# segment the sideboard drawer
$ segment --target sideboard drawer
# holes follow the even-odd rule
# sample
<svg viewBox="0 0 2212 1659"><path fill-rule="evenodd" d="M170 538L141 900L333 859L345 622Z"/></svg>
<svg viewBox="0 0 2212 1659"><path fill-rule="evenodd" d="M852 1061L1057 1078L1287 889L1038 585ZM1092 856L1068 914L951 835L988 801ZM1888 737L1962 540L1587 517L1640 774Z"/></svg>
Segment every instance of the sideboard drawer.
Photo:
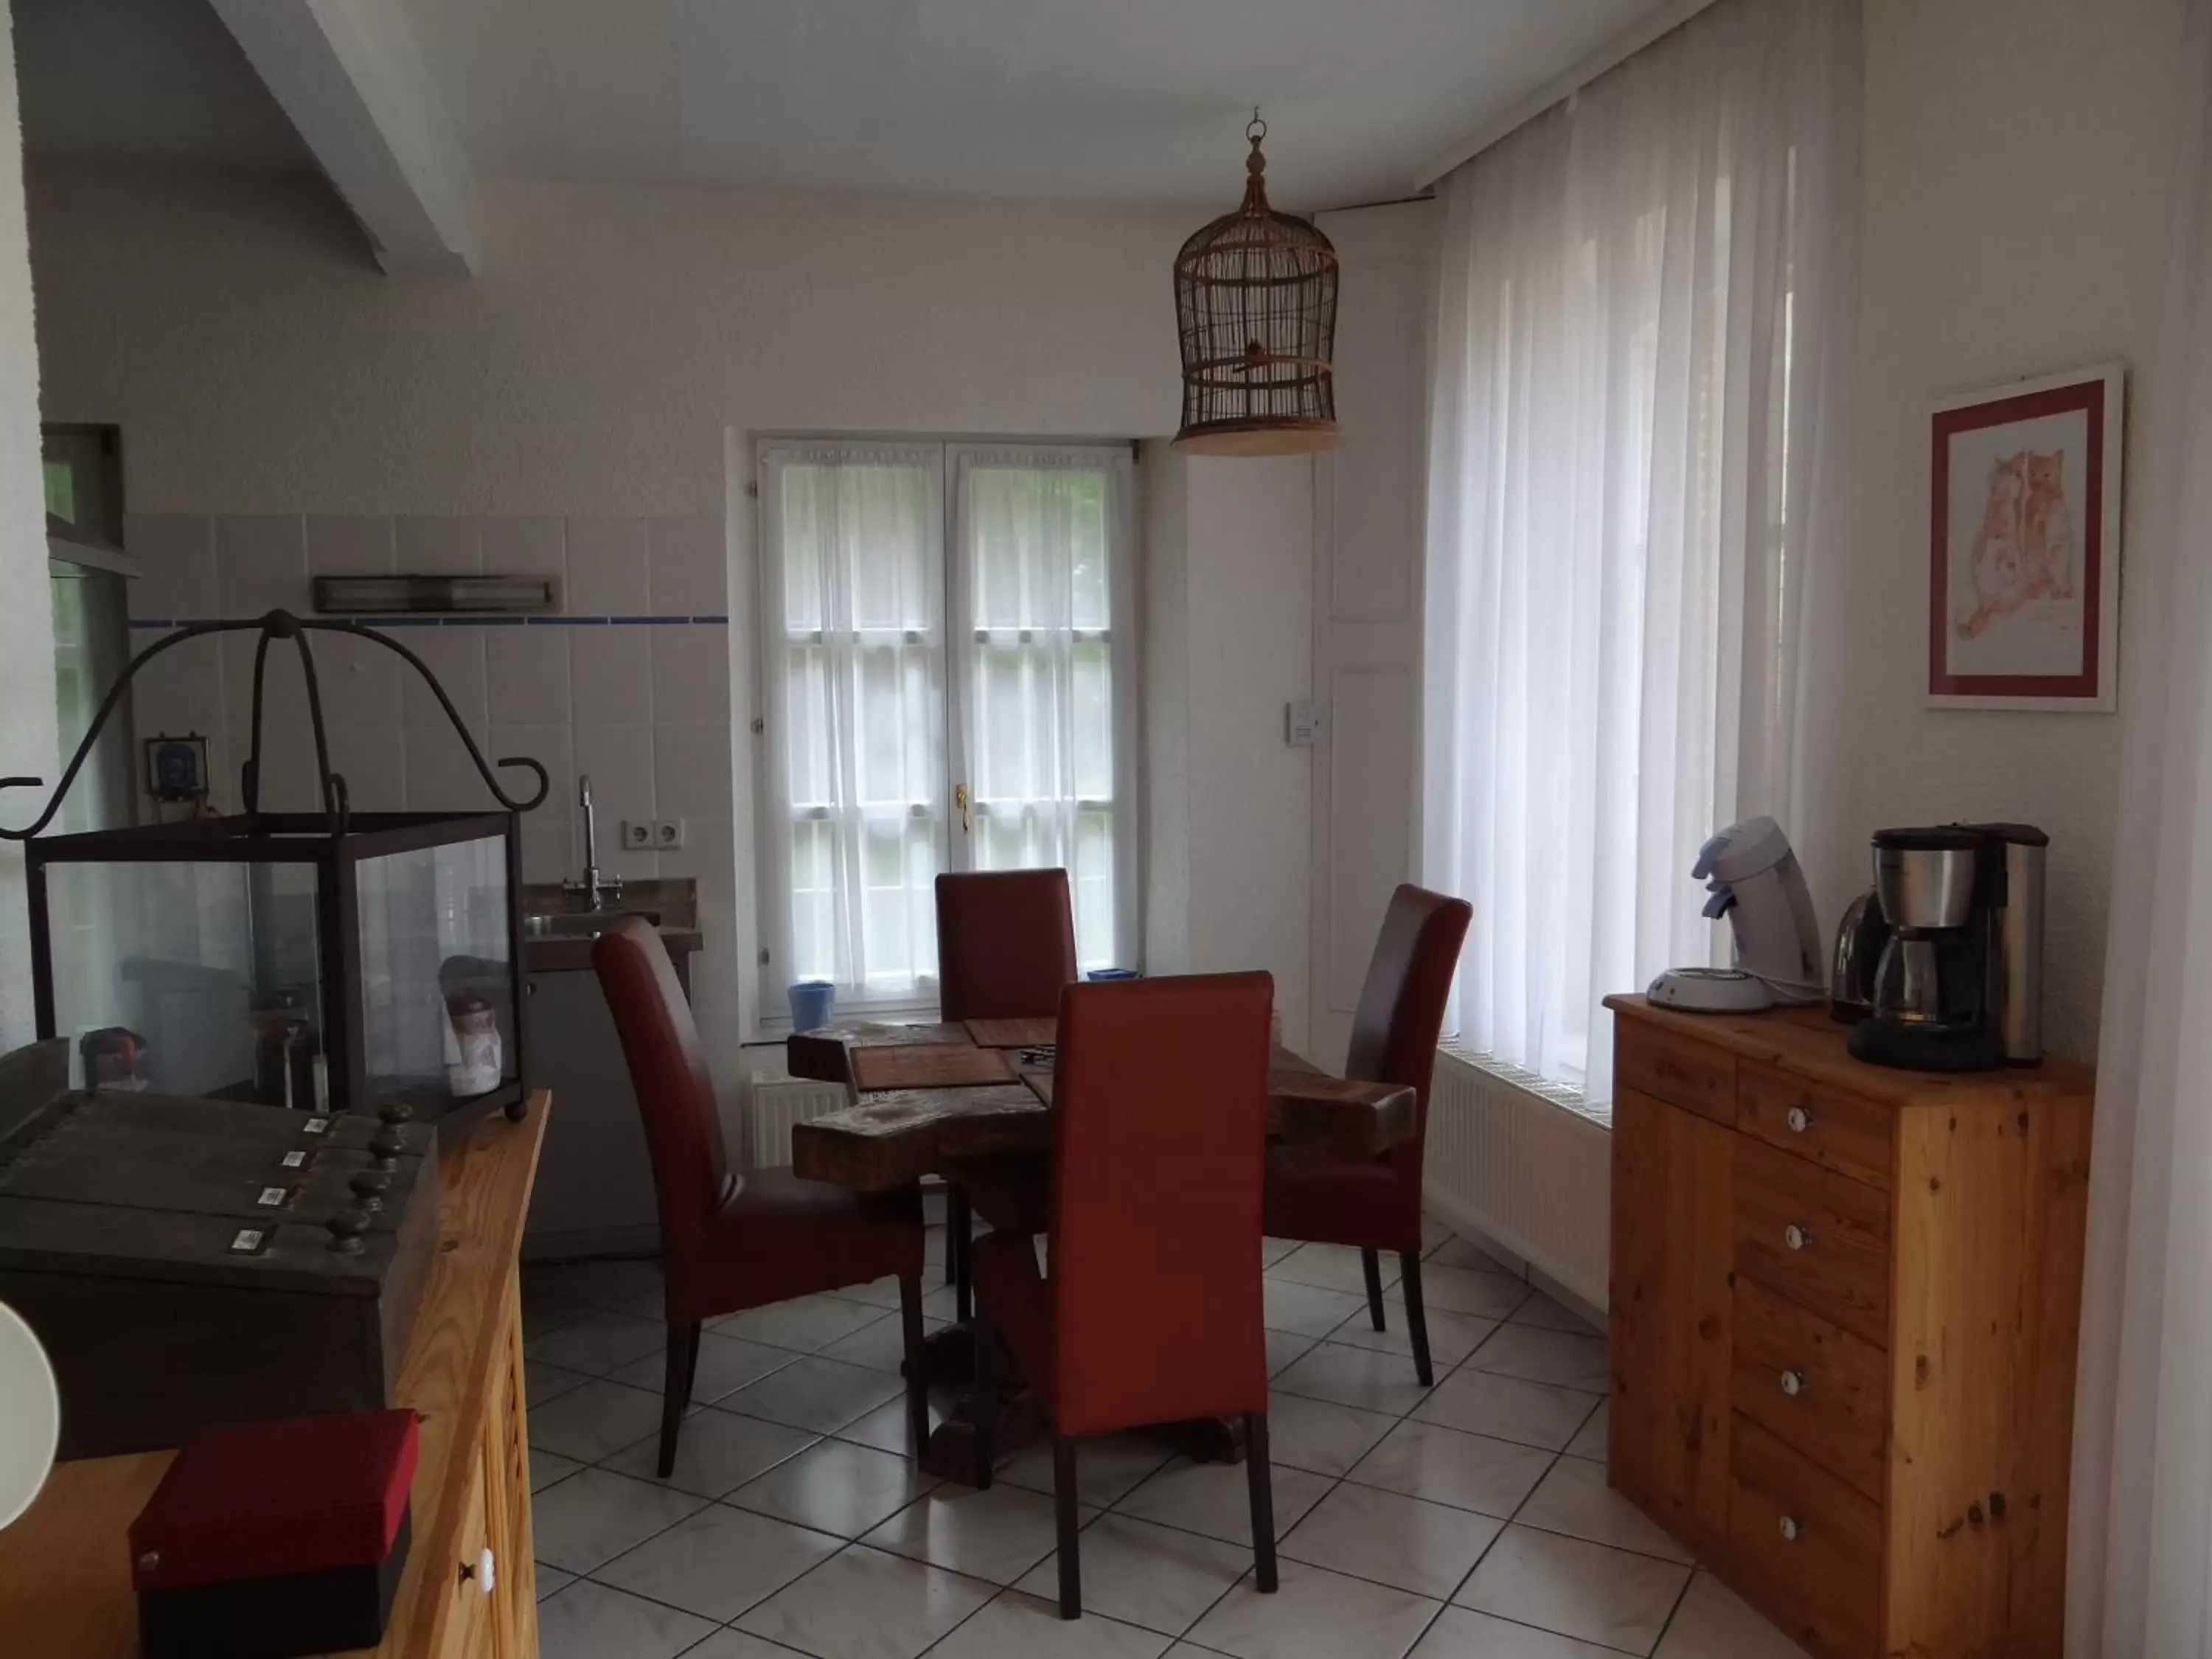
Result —
<svg viewBox="0 0 2212 1659"><path fill-rule="evenodd" d="M1740 1280L1735 1293L1731 1397L1735 1408L1879 1504L1882 1498L1887 1441L1887 1356L1883 1351L1747 1280Z"/></svg>
<svg viewBox="0 0 2212 1659"><path fill-rule="evenodd" d="M1787 1154L1746 1135L1736 1141L1735 1259L1737 1273L1881 1348L1888 1344L1889 1194Z"/></svg>
<svg viewBox="0 0 2212 1659"><path fill-rule="evenodd" d="M1890 1181L1896 1108L1793 1076L1773 1067L1745 1061L1738 1075L1738 1122L1741 1128L1784 1151L1867 1182L1886 1187Z"/></svg>
<svg viewBox="0 0 2212 1659"><path fill-rule="evenodd" d="M1784 1620L1787 1634L1819 1653L1872 1656L1878 1644L1884 1526L1880 1509L1747 1419L1738 1414L1732 1426L1729 1541L1764 1594L1756 1598Z"/></svg>
<svg viewBox="0 0 2212 1659"><path fill-rule="evenodd" d="M1616 1087L1632 1089L1732 1127L1736 1121L1736 1059L1728 1051L1650 1026L1622 1024L1617 1028L1615 1048Z"/></svg>

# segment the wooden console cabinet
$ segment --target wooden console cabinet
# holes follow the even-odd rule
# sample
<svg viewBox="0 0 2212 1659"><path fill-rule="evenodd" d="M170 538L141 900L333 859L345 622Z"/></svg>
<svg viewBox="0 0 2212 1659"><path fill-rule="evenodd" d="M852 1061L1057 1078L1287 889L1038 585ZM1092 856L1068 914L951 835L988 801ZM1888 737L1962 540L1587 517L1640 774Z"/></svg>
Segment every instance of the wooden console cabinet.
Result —
<svg viewBox="0 0 2212 1659"><path fill-rule="evenodd" d="M421 1413L419 1461L411 1496L414 1539L385 1638L373 1659L534 1659L538 1648L517 1254L550 1099L539 1091L520 1124L495 1113L441 1150L441 1241L395 1389L396 1402ZM0 1533L0 1651L58 1659L135 1659L139 1649L126 1532L174 1456L161 1451L59 1463L30 1510Z"/></svg>
<svg viewBox="0 0 2212 1659"><path fill-rule="evenodd" d="M1685 1015L1617 997L1612 1184L1610 1481L1820 1659L2060 1654L2069 1472L2094 1077L2076 1064L1948 1077L1869 1067L1848 1057L1843 1030L1814 1009L1737 1016Z"/></svg>

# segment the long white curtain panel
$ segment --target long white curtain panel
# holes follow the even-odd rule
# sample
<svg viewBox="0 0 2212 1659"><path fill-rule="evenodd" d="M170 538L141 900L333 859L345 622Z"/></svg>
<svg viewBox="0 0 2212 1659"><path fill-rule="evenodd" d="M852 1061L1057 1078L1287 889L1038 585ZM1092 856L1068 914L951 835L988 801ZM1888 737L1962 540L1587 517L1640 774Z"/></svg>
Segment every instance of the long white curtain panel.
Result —
<svg viewBox="0 0 2212 1659"><path fill-rule="evenodd" d="M1783 822L1832 916L1842 896L1831 787L1849 508L1860 31L1856 0L1724 0L1448 177L1431 431L1422 857L1430 884L1470 898L1476 915L1458 977L1457 1029L1470 1046L1601 1100L1610 1097L1609 1025L1599 1003L1668 966L1724 959L1725 933L1704 919L1690 865L1713 829L1758 811Z"/></svg>

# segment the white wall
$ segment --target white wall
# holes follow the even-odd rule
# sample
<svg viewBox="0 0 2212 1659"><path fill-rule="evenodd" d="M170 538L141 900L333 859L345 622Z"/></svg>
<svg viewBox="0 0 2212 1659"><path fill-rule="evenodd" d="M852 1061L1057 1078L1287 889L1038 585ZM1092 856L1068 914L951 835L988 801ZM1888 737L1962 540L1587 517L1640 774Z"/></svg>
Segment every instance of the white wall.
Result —
<svg viewBox="0 0 2212 1659"><path fill-rule="evenodd" d="M57 782L54 659L39 444L39 365L33 327L32 282L27 257L21 135L11 33L0 29L0 775L30 775ZM0 843L0 1052L28 1041L34 1033L21 857L13 843ZM44 803L43 791L19 790L0 794L0 823L27 824Z"/></svg>
<svg viewBox="0 0 2212 1659"><path fill-rule="evenodd" d="M1316 459L1313 612L1314 691L1327 715L1313 754L1311 1056L1327 1065L1341 1061L1382 915L1393 890L1418 870L1419 673L1425 519L1427 375L1435 303L1433 270L1440 213L1425 201L1327 214L1319 221L1337 247L1343 270L1335 365L1343 447Z"/></svg>
<svg viewBox="0 0 2212 1659"><path fill-rule="evenodd" d="M2046 1040L2058 1053L2094 1054L2120 749L2115 719L2093 715L1930 711L1924 708L1929 403L1940 394L2118 357L2136 370L2128 459L2147 454L2142 374L2154 368L2172 159L2179 138L2182 0L1869 0L1866 11L1866 133L1858 526L1849 676L1851 831L1861 836L1884 824L1988 817L2033 821L2051 831ZM2141 478L2129 477L2127 528L2134 527Z"/></svg>
<svg viewBox="0 0 2212 1659"><path fill-rule="evenodd" d="M1285 704L1311 696L1312 460L1307 456L1260 459L1193 458L1186 477L1190 967L1200 973L1263 967L1273 974L1285 1042L1304 1048L1309 1030L1311 750L1286 744Z"/></svg>
<svg viewBox="0 0 2212 1659"><path fill-rule="evenodd" d="M177 526L185 544L216 519L301 526L328 517L433 519L477 528L568 520L620 522L729 518L732 670L739 745L751 710L750 504L725 500L729 467L750 465L737 434L787 430L1149 437L1173 431L1179 403L1170 266L1195 216L1173 210L953 205L580 185L496 185L483 192L483 269L474 281L395 282L374 271L352 226L316 181L33 161L30 179L47 419L119 422L131 509ZM1310 686L1310 469L1304 461L1193 463L1180 509L1191 563L1180 615L1148 621L1186 663L1187 681L1154 680L1155 695L1179 700L1190 772L1207 783L1188 800L1186 869L1182 943L1163 945L1164 966L1271 969L1291 1029L1302 1031L1307 997L1307 756L1284 747L1281 705ZM702 963L717 1037L739 1028L738 964L750 961L750 754L739 747L730 821L738 863L734 938Z"/></svg>

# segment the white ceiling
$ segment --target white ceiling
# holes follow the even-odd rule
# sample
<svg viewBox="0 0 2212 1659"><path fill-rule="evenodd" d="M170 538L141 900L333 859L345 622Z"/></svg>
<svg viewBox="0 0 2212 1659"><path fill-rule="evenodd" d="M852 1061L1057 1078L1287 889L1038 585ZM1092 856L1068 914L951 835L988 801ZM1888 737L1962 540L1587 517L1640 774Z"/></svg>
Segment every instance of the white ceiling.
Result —
<svg viewBox="0 0 2212 1659"><path fill-rule="evenodd" d="M482 174L918 196L1202 204L1231 200L1241 188L1243 120L1256 102L1270 121L1269 175L1278 204L1310 210L1406 195L1419 169L1662 4L1661 0L356 0L403 8L473 168ZM29 147L276 165L303 162L304 152L204 0L14 0Z"/></svg>

